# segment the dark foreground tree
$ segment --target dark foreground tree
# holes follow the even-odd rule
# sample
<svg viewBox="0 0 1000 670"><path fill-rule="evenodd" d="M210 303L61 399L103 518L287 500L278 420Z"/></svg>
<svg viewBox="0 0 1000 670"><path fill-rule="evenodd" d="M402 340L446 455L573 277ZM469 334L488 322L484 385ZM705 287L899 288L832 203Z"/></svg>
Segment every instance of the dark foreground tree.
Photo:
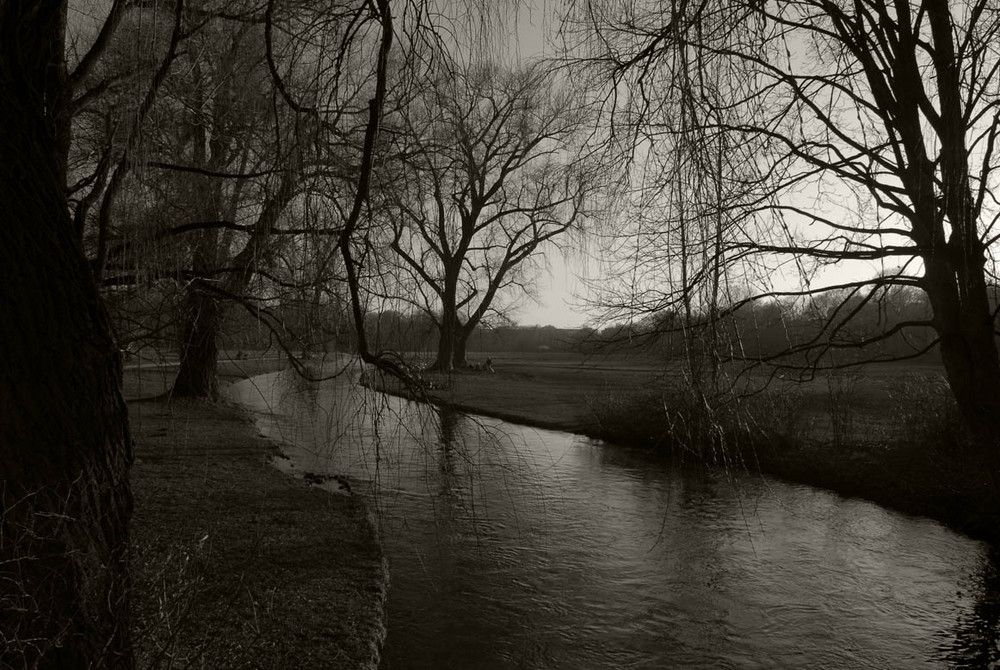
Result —
<svg viewBox="0 0 1000 670"><path fill-rule="evenodd" d="M127 668L133 665L128 633L127 529L132 505L127 475L131 452L126 410L119 388L120 365L107 318L69 216L65 193L66 156L69 139L67 75L63 48L66 8L64 2L1 0L0 7L0 201L3 205L0 239L0 461L0 667Z"/></svg>

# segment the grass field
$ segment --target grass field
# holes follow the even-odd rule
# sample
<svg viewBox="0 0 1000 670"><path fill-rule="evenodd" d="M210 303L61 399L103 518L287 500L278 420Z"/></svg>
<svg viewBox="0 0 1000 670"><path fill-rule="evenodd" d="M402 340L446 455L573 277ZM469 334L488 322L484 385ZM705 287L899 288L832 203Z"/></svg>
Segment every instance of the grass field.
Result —
<svg viewBox="0 0 1000 670"><path fill-rule="evenodd" d="M440 388L432 392L433 399L451 404L457 407L536 426L585 433L593 431L593 421L589 411L589 400L606 394L625 393L645 388L661 374L650 361L623 359L593 359L571 354L546 354L535 355L490 354L494 372L457 371L449 375L428 375L428 379ZM483 364L488 355L482 355L470 362Z"/></svg>
<svg viewBox="0 0 1000 670"><path fill-rule="evenodd" d="M449 375L431 374L426 377L438 388L431 392L431 399L474 411L539 426L590 434L596 430L594 406L607 398L661 388L665 383L675 387L684 385L681 373L652 359L558 353L532 354L479 354L471 363L492 361L494 372L457 370ZM810 381L795 381L788 375L752 372L733 381L736 394L750 394L765 387L770 394L788 397L793 404L800 438L821 442L833 442L838 436L853 444L884 442L901 429L899 410L908 386L943 381L943 369L933 365L882 364L818 375Z"/></svg>

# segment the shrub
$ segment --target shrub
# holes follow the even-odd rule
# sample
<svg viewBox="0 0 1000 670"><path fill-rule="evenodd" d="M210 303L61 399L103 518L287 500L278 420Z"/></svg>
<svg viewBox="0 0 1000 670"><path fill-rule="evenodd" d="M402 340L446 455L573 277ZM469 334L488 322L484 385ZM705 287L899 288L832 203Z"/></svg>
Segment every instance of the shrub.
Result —
<svg viewBox="0 0 1000 670"><path fill-rule="evenodd" d="M895 441L909 446L947 453L966 450L972 447L972 441L965 426L963 419L946 380L940 375L909 374L891 383L889 394L892 401L894 422L899 426Z"/></svg>
<svg viewBox="0 0 1000 670"><path fill-rule="evenodd" d="M701 393L693 386L683 385L628 393L610 392L588 398L588 408L595 422L594 431L602 439L653 448L718 464L742 463L745 455L763 443L779 439L783 430L794 431L800 419L798 395L789 391L762 391L746 396L731 392L712 395Z"/></svg>

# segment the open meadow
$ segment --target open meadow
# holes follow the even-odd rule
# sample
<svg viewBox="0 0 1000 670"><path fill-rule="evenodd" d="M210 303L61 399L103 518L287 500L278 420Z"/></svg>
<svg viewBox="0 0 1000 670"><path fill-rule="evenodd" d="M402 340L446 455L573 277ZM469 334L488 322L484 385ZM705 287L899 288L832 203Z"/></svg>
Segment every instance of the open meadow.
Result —
<svg viewBox="0 0 1000 670"><path fill-rule="evenodd" d="M666 365L652 357L547 352L535 354L479 354L469 362L478 367L491 360L493 372L480 369L458 370L451 373L425 373L424 378L431 384L430 398L456 407L533 425L593 435L599 429L597 413L605 401L658 391L683 391L688 385L679 366ZM730 368L728 382L721 385L723 394L736 399L750 399L762 394L781 399L786 408L784 421L799 439L856 446L875 445L905 433L908 404L929 402L945 391L942 367L934 364L872 364L856 368L817 373L806 379L795 378L792 374L754 370L742 374Z"/></svg>

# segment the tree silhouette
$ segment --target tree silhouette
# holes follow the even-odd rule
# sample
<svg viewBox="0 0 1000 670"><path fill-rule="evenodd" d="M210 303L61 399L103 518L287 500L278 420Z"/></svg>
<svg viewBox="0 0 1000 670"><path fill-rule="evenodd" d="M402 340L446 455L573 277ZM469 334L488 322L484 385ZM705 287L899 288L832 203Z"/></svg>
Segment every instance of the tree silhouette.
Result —
<svg viewBox="0 0 1000 670"><path fill-rule="evenodd" d="M466 342L488 313L499 310L500 297L527 286L527 267L541 249L583 225L598 182L596 166L580 153L581 135L587 122L585 106L539 65L510 70L486 62L465 66L453 64L441 66L413 101L388 120L397 144L395 164L380 172L379 199L384 205L381 216L392 233L390 247L409 296L405 299L435 320L439 335L435 367L443 370L466 367Z"/></svg>
<svg viewBox="0 0 1000 670"><path fill-rule="evenodd" d="M0 665L7 667L130 668L133 662L128 632L128 523L132 508L127 471L133 454L125 405L119 390L120 362L109 322L68 210L66 186L72 76L67 70L64 52L65 4L7 0L0 4L0 127L0 197L6 205L0 230L0 302L3 313L0 330L4 345L0 366L0 475Z"/></svg>

